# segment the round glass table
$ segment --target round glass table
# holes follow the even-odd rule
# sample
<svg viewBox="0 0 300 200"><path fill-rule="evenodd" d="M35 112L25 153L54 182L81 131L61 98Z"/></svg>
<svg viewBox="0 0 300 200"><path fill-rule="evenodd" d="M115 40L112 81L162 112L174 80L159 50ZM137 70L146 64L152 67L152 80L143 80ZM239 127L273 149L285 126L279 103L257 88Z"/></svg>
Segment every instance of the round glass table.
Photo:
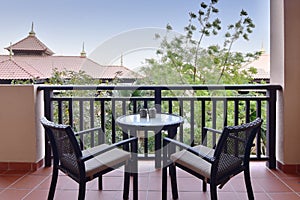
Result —
<svg viewBox="0 0 300 200"><path fill-rule="evenodd" d="M162 142L161 131L164 131L163 130L168 132L168 137L173 138L175 137L177 133L177 129L183 122L183 118L180 116L172 114L168 114L162 113L160 114L156 114L156 118L149 118L149 116L145 118L141 118L139 114L124 115L117 118L116 121L117 125L119 125L122 129L122 131L128 135L136 136L137 131L154 131L155 135L155 168L160 168L161 166L161 150Z"/></svg>

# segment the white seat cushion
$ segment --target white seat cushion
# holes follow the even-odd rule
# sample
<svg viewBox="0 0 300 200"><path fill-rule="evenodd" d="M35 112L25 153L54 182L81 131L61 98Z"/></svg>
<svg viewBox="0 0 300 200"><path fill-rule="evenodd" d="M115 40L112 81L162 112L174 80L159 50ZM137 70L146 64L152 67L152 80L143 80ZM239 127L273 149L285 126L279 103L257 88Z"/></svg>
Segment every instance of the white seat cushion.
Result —
<svg viewBox="0 0 300 200"><path fill-rule="evenodd" d="M210 163L198 156L186 150L182 150L171 155L171 157L170 157L172 161L188 168L205 177L206 178L211 178L211 163ZM235 169L240 166L241 166L242 162L242 160L232 155L222 153L220 157L218 173L218 176L222 176L230 171ZM212 149L202 145L198 146L192 147L197 151L201 152L201 154L213 157L214 153L214 149Z"/></svg>
<svg viewBox="0 0 300 200"><path fill-rule="evenodd" d="M172 161L188 168L207 178L210 178L211 170L211 164L200 157L186 150L182 150L171 155L171 157L170 157ZM195 150L201 152L201 154L207 155L212 157L214 153L214 149L212 149L202 145L199 145L192 148L195 149Z"/></svg>
<svg viewBox="0 0 300 200"><path fill-rule="evenodd" d="M86 177L92 177L94 174L104 170L108 168L128 160L131 156L131 154L121 149L115 148L115 149L108 151L89 160L85 162L86 173ZM85 150L82 152L84 156L92 154L96 152L98 152L110 146L106 144L101 144L103 145L96 146L96 147Z"/></svg>

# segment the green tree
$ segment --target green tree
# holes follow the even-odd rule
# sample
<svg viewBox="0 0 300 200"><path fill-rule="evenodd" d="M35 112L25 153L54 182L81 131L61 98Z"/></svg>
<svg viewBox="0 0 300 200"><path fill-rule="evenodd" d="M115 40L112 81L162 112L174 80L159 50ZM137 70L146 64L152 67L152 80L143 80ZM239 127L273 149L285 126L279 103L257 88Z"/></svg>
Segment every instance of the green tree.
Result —
<svg viewBox="0 0 300 200"><path fill-rule="evenodd" d="M248 53L232 52L232 48L235 42L241 39L248 41L249 37L255 27L254 23L245 10L240 11L238 20L234 23L228 25L226 29L223 44L213 44L207 47L202 46L204 39L218 35L222 27L222 23L218 16L219 11L217 7L218 0L210 0L209 3L202 2L198 11L189 13L189 19L188 24L184 28L185 35L181 35L172 37L172 26L168 24L166 27L166 35L162 37L159 35L155 35L162 41L157 53L160 59L147 59L148 66L142 68L141 72L147 77L139 82L143 84L223 84L242 84L252 82L252 75L256 73L255 68L243 69L244 65L258 58L261 52Z"/></svg>

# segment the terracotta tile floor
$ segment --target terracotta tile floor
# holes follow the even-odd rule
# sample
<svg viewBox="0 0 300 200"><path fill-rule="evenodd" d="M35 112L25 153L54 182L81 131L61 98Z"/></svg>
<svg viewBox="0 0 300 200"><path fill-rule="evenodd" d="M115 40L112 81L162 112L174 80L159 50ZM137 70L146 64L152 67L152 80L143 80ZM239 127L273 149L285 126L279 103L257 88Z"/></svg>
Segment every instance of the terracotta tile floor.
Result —
<svg viewBox="0 0 300 200"><path fill-rule="evenodd" d="M0 200L13 200L17 199L40 200L47 199L48 191L51 179L52 168L42 168L35 172L17 171L0 171ZM251 162L251 174L253 187L256 199L261 200L289 200L300 199L300 175L293 175L285 174L277 170L270 170L266 168L264 162ZM139 200L157 200L161 199L161 170L154 170L154 164L150 161L139 161ZM97 199L118 200L122 199L122 179L123 181L122 169L118 169L113 172L109 173L104 176L104 191L97 191L97 179L88 183L87 188L86 199L91 200ZM201 192L201 181L178 169L178 181L179 195L181 200L210 199L209 192ZM218 190L219 199L242 200L247 198L244 182L243 175L240 174L229 181L223 188ZM60 174L55 195L55 199L70 200L77 199L77 194L78 184L63 174ZM170 182L168 182L169 190L168 196L171 200L170 186ZM130 193L130 199L132 199L132 193Z"/></svg>

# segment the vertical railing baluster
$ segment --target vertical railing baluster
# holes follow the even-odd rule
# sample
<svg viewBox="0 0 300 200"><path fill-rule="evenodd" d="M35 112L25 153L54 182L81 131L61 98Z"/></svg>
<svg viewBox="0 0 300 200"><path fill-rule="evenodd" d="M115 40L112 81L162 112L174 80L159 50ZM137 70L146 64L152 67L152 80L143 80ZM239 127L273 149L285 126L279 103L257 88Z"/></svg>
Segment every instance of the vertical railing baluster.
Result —
<svg viewBox="0 0 300 200"><path fill-rule="evenodd" d="M79 100L79 129L81 132L84 128L84 115L83 117L84 113L83 106L83 101L81 100ZM83 143L84 145L84 139L83 135L80 135L80 139Z"/></svg>
<svg viewBox="0 0 300 200"><path fill-rule="evenodd" d="M58 112L58 122L59 124L63 124L63 112L62 101L58 101L57 104L58 102L57 106Z"/></svg>
<svg viewBox="0 0 300 200"><path fill-rule="evenodd" d="M204 128L206 125L206 111L205 100L203 100L205 99L201 100L201 112L202 110L201 114L202 118L201 119L201 124L202 128L201 139L202 140L201 143L206 146L207 144L207 138L204 134Z"/></svg>
<svg viewBox="0 0 300 200"><path fill-rule="evenodd" d="M239 123L239 100L235 100L234 103L234 121L235 125L238 125ZM238 156L239 152L239 148L238 146L239 144L237 140L234 140L234 148L235 156ZM236 133L237 138L238 137L238 133Z"/></svg>
<svg viewBox="0 0 300 200"><path fill-rule="evenodd" d="M213 98L212 101L212 114L211 112L212 116L212 128L215 129L216 129L217 113L216 115L217 100ZM216 133L212 133L212 146L216 145Z"/></svg>
<svg viewBox="0 0 300 200"><path fill-rule="evenodd" d="M117 116L116 115L116 103L115 99L112 99L111 101L112 117L111 115L112 123L112 128L111 126L112 133L111 137L112 143L115 143L116 141L116 125L115 121ZM100 142L100 139L99 140Z"/></svg>
<svg viewBox="0 0 300 200"><path fill-rule="evenodd" d="M239 100L234 100L234 125L238 125L239 123Z"/></svg>
<svg viewBox="0 0 300 200"><path fill-rule="evenodd" d="M137 113L138 109L137 108L137 101L135 100L131 100L131 101L133 105L133 111L132 109L133 114Z"/></svg>
<svg viewBox="0 0 300 200"><path fill-rule="evenodd" d="M146 159L148 156L149 151L148 150L149 147L148 142L149 142L148 137L148 131L146 130L144 130L144 136L143 140L144 144L144 155ZM148 101L144 100L146 101L143 101L143 108L148 108Z"/></svg>
<svg viewBox="0 0 300 200"><path fill-rule="evenodd" d="M224 98L223 103L223 121L224 119L223 125L224 127L228 125L228 103L226 98Z"/></svg>
<svg viewBox="0 0 300 200"><path fill-rule="evenodd" d="M184 114L183 110L184 108L183 100L180 100L179 103L179 115L181 116L185 115ZM183 127L181 124L179 134L179 138L181 142L184 142L183 131Z"/></svg>
<svg viewBox="0 0 300 200"><path fill-rule="evenodd" d="M100 144L101 144L105 143L106 130L105 129L106 125L105 121L106 123L106 119L105 116L106 118L105 106L105 102L103 99L101 102L101 126L102 134L101 132L100 142L99 140Z"/></svg>
<svg viewBox="0 0 300 200"><path fill-rule="evenodd" d="M258 159L261 159L261 152L262 154L261 150L262 146L261 148L261 130L257 133L256 140L256 155ZM258 100L256 102L256 117L262 118L261 117L261 102L262 101Z"/></svg>
<svg viewBox="0 0 300 200"><path fill-rule="evenodd" d="M73 101L71 98L68 102L68 110L69 124L72 128L74 124L73 121Z"/></svg>
<svg viewBox="0 0 300 200"><path fill-rule="evenodd" d="M90 128L94 128L94 118L95 114L94 107L94 100L92 100L94 99L90 100ZM90 134L91 134L90 138L90 142L92 148L93 147L95 146L95 134L93 130Z"/></svg>
<svg viewBox="0 0 300 200"><path fill-rule="evenodd" d="M168 113L171 114L173 113L173 101L171 100L167 101L169 102L168 105Z"/></svg>
<svg viewBox="0 0 300 200"><path fill-rule="evenodd" d="M246 123L249 123L251 119L250 120L251 115L250 117L251 114L250 113L251 109L250 104L250 100L246 100L245 102L246 116L245 117Z"/></svg>
<svg viewBox="0 0 300 200"><path fill-rule="evenodd" d="M194 133L195 129L194 131L195 121L195 102L196 101L192 100L190 102L190 135L191 133L190 138L190 144L191 146L195 146L195 131Z"/></svg>

